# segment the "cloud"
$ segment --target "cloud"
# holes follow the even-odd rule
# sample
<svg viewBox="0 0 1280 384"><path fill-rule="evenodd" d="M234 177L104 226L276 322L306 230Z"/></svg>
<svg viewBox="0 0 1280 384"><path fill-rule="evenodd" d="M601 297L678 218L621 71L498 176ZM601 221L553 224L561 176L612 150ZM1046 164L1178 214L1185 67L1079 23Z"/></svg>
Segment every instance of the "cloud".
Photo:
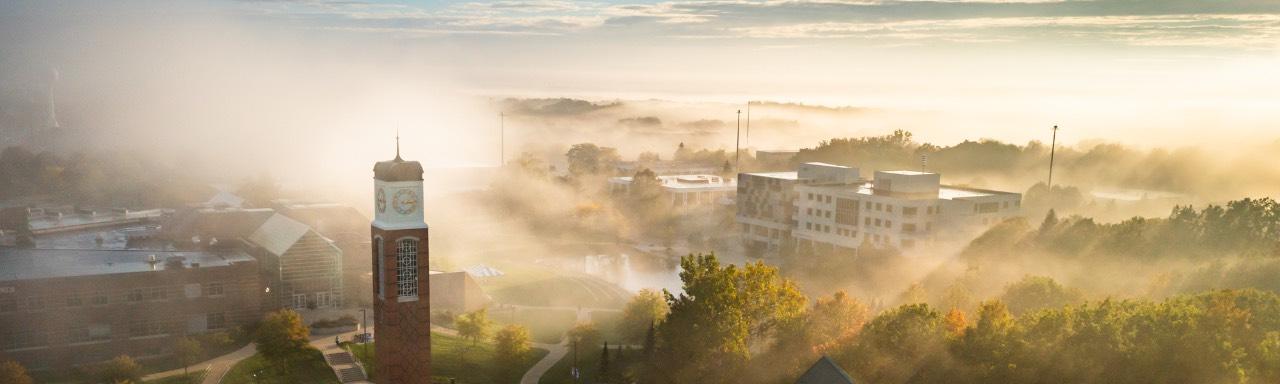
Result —
<svg viewBox="0 0 1280 384"><path fill-rule="evenodd" d="M593 36L605 33L676 39L840 39L875 42L879 46L922 43L957 43L984 44L1035 41L1064 41L1129 46L1186 46L1275 50L1280 44L1275 43L1280 26L1280 2L1251 1L1233 2L1209 2L1190 0L868 0L837 1L813 0L720 1L716 0L666 1L651 3L615 3L554 0L511 0L491 2L461 2L429 7L400 4L344 1L246 2L241 10L260 16L291 20L303 26L375 33L399 33L409 35L492 34L558 36Z"/></svg>

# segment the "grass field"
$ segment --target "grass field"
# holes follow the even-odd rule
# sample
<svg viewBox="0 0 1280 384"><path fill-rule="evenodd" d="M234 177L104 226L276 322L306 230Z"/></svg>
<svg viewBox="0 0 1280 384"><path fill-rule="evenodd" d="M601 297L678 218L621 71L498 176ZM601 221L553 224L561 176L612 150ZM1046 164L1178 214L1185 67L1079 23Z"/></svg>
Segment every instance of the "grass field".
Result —
<svg viewBox="0 0 1280 384"><path fill-rule="evenodd" d="M473 346L470 341L440 333L432 332L432 379L444 382L454 378L458 384L509 383L517 382L520 376L548 352L542 349L533 349L525 363L517 367L508 367L512 377L504 378L491 362L493 358L493 344L481 342ZM377 374L372 369L376 361L373 344L368 344L367 354L363 345L348 345L353 353L370 372L370 380L376 382Z"/></svg>
<svg viewBox="0 0 1280 384"><path fill-rule="evenodd" d="M583 307L600 308L621 308L632 295L615 284L591 276L557 276L513 285L491 291L495 302L532 306Z"/></svg>
<svg viewBox="0 0 1280 384"><path fill-rule="evenodd" d="M321 353L317 350L309 354L307 360L293 364L289 374L284 375L275 369L268 369L268 363L261 355L257 354L238 363L227 373L222 382L226 384L264 384L309 383L340 383L330 368L325 362Z"/></svg>

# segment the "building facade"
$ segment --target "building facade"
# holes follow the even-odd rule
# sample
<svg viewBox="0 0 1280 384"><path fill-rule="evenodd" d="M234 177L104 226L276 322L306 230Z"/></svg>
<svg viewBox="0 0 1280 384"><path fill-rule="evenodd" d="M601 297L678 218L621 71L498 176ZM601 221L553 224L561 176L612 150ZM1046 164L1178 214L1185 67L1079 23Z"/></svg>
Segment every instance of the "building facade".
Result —
<svg viewBox="0 0 1280 384"><path fill-rule="evenodd" d="M238 326L246 326L262 318L264 290L258 276L257 260L240 251L168 252L162 251L5 249L0 256L0 360L11 359L34 371L69 369L76 366L101 362L125 353L140 360L170 355L174 337L210 332L227 331Z"/></svg>
<svg viewBox="0 0 1280 384"><path fill-rule="evenodd" d="M1018 215L1020 211L1021 194L1016 193L941 185L939 174L910 171L877 171L871 180L860 179L858 169L817 163L807 163L797 173L743 174L745 188L740 188L738 218L745 242L752 246L776 250L787 244L819 250L853 254L859 247L869 246L907 250L941 239L961 236Z"/></svg>
<svg viewBox="0 0 1280 384"><path fill-rule="evenodd" d="M374 168L374 190L375 218L371 225L372 280L373 284L377 362L375 370L383 383L414 383L429 384L431 375L429 249L428 227L425 223L421 198L423 190L423 169L417 161L403 161L398 153L394 160L377 163Z"/></svg>
<svg viewBox="0 0 1280 384"><path fill-rule="evenodd" d="M329 239L322 236L304 224L280 214L274 214L247 238L251 251L258 257L264 277L277 301L277 306L296 309L335 308L342 306L343 296L342 251Z"/></svg>
<svg viewBox="0 0 1280 384"><path fill-rule="evenodd" d="M719 204L728 204L733 200L737 190L737 183L736 179L704 174L682 175L660 176L656 177L664 197L673 207L686 208ZM634 182L634 177L613 177L608 180L611 193L620 194L629 193Z"/></svg>

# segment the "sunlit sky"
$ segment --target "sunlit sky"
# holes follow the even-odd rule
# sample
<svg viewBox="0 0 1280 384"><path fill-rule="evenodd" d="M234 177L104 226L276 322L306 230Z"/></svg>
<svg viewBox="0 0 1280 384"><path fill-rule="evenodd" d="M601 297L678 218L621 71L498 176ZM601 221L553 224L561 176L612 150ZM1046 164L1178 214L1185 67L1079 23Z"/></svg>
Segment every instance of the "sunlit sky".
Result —
<svg viewBox="0 0 1280 384"><path fill-rule="evenodd" d="M1280 137L1280 1L1104 0L1080 1L603 1L497 1L493 2L304 0L296 1L156 2L87 2L11 1L0 5L0 85L19 83L22 77L39 78L51 67L61 68L69 95L79 87L113 99L122 84L142 87L130 92L154 97L168 109L219 121L219 127L252 123L270 113L277 119L333 109L334 102L350 103L379 113L316 117L312 125L336 121L386 133L396 124L432 122L437 116L462 114L442 101L467 96L532 96L727 102L759 100L873 107L928 114L933 128L916 130L939 144L986 137L1018 142L1045 138L1049 125L1060 124L1067 143L1096 139L1148 146L1230 143ZM269 109L235 102L269 97L303 102ZM396 109L425 109L418 117L396 116ZM321 132L338 139L347 131ZM451 116L450 124L467 120L466 116Z"/></svg>

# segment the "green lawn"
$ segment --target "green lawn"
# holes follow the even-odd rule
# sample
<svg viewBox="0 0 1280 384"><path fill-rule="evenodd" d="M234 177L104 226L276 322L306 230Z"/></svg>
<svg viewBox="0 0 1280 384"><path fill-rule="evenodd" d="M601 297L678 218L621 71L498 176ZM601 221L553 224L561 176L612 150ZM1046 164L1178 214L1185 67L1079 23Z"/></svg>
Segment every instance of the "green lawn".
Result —
<svg viewBox="0 0 1280 384"><path fill-rule="evenodd" d="M599 362L601 355L601 346L590 347L578 351L577 360L577 365L579 369L581 380L577 381L570 375L574 360L574 355L572 350L562 359L555 364L540 380L538 384L587 384L597 382ZM617 353L617 347L610 344L610 370L619 370L626 363L619 363ZM628 349L623 352L624 360L633 360L641 355L642 351L635 349Z"/></svg>
<svg viewBox="0 0 1280 384"><path fill-rule="evenodd" d="M532 306L586 307L603 308L622 308L631 294L615 284L594 277L584 276L558 276L530 281L489 291L496 302Z"/></svg>
<svg viewBox="0 0 1280 384"><path fill-rule="evenodd" d="M188 376L180 375L182 374L144 382L143 384L189 384L200 383L203 379L206 373L206 370L190 371Z"/></svg>
<svg viewBox="0 0 1280 384"><path fill-rule="evenodd" d="M545 355L548 351L534 348L524 365L517 367L509 367L513 377L502 378L499 371L491 363L493 356L493 345L489 343L480 343L473 346L470 341L439 333L432 332L432 376L435 381L446 382L450 379L456 379L457 384L513 383L519 381L519 376ZM368 344L366 353L366 345L348 344L350 349L366 368L372 382L377 380L376 373L372 371L377 358L373 354L375 344Z"/></svg>
<svg viewBox="0 0 1280 384"><path fill-rule="evenodd" d="M573 310L547 309L506 309L490 308L488 317L500 326L504 326L508 324L520 324L529 329L532 339L536 342L551 344L558 343L566 331L574 326L577 316Z"/></svg>
<svg viewBox="0 0 1280 384"><path fill-rule="evenodd" d="M272 384L301 383L340 383L331 369L325 362L321 353L317 350L309 354L307 360L293 364L292 369L288 375L282 375L277 369L268 369L268 363L261 355L257 354L238 363L227 373L222 382L226 384L255 384L259 383Z"/></svg>

